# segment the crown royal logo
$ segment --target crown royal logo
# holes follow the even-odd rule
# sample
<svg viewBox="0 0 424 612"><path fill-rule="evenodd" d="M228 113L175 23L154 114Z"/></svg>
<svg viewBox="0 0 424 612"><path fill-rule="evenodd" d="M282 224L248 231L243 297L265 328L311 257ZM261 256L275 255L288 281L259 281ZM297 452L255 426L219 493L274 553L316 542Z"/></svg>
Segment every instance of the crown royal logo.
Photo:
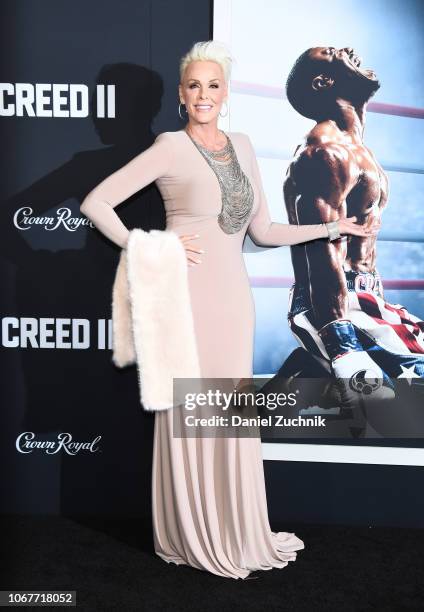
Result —
<svg viewBox="0 0 424 612"><path fill-rule="evenodd" d="M93 453L98 452L99 449L97 445L101 439L100 435L89 442L73 441L72 436L69 432L63 432L57 435L57 440L35 440L35 432L23 432L16 438L16 447L19 452L25 454L33 452L35 450L39 450L43 451L47 454L56 454L61 451L69 455L75 455L82 451L87 451Z"/></svg>

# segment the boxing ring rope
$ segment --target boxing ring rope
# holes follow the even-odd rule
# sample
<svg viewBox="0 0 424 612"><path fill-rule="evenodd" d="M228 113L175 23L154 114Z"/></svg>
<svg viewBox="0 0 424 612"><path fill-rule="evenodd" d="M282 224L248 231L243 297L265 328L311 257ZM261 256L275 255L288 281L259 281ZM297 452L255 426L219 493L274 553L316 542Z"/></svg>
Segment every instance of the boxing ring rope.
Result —
<svg viewBox="0 0 424 612"><path fill-rule="evenodd" d="M258 288L290 288L294 282L294 278L286 276L251 276L250 281L251 287ZM399 279L388 279L386 280L382 279L384 289L413 290L424 290L424 280L418 279L403 280Z"/></svg>
<svg viewBox="0 0 424 612"><path fill-rule="evenodd" d="M386 160L382 160L381 165L386 172L396 172L418 174L424 174L424 166L422 166L407 164ZM258 157L270 159L291 160L293 151L290 151L282 149L254 148Z"/></svg>
<svg viewBox="0 0 424 612"><path fill-rule="evenodd" d="M269 98L286 99L285 91L282 87L278 87L240 81L231 81L231 92L248 95L252 95ZM413 118L424 119L424 108L410 107L379 102L370 102L367 107L367 111L375 113Z"/></svg>
<svg viewBox="0 0 424 612"><path fill-rule="evenodd" d="M424 236L422 233L416 234L410 232L406 233L396 233L392 231L388 230L381 230L378 235L377 239L378 241L395 242L424 242Z"/></svg>
<svg viewBox="0 0 424 612"><path fill-rule="evenodd" d="M265 98L271 98L283 100L287 100L284 88L239 81L231 81L231 92L244 95L253 95ZM424 119L424 109L380 102L370 102L367 107L368 112L419 119ZM418 174L424 174L424 166L390 161L392 160L382 160L381 165L385 171ZM257 149L257 153L258 157L273 159L291 159L292 152L282 149Z"/></svg>

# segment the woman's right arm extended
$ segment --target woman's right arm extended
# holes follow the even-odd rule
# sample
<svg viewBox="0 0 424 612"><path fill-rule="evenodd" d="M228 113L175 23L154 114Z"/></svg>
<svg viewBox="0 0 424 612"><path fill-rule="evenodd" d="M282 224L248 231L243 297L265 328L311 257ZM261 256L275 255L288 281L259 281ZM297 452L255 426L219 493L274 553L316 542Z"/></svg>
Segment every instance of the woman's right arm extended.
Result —
<svg viewBox="0 0 424 612"><path fill-rule="evenodd" d="M173 154L170 139L164 134L160 134L151 147L138 155L125 165L110 175L89 192L81 204L80 209L83 214L92 221L95 227L118 246L125 248L129 235L129 231L116 213L114 208L144 187L167 173L172 161Z"/></svg>

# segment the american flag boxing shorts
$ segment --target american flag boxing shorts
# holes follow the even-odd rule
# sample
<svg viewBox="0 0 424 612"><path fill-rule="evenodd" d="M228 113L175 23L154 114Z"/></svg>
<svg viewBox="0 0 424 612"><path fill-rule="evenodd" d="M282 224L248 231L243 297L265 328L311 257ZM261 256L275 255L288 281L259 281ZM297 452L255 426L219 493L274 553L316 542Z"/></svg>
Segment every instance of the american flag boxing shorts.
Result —
<svg viewBox="0 0 424 612"><path fill-rule="evenodd" d="M395 378L405 375L405 370L413 377L424 377L424 322L412 314L402 305L386 302L383 296L381 279L377 271L364 273L352 271L345 271L348 294L348 311L344 318L351 320L361 344L371 357L390 377ZM331 372L329 356L319 335L310 299L309 287L295 283L290 290L288 319L289 327L300 345L319 359L327 370Z"/></svg>

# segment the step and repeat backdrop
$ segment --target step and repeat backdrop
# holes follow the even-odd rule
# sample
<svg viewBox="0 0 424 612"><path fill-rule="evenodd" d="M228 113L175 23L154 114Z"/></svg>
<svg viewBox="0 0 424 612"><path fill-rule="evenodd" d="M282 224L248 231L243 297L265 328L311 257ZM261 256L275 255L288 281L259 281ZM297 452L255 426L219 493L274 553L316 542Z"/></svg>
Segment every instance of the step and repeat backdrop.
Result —
<svg viewBox="0 0 424 612"><path fill-rule="evenodd" d="M83 198L101 180L152 144L158 133L183 127L178 115L179 59L196 40L210 39L210 3L205 0L184 0L184 7L170 0L131 0L121 3L113 0L58 2L51 0L2 3L2 43L0 87L1 164L2 168L0 242L1 298L1 377L0 511L127 514L150 514L150 479L154 415L142 412L135 368L120 371L111 363L111 289L120 251L91 225L78 209ZM164 206L154 184L123 203L117 212L128 227L164 229Z"/></svg>
<svg viewBox="0 0 424 612"><path fill-rule="evenodd" d="M422 272L424 215L422 210L424 94L420 76L423 59L423 6L418 0L360 2L265 0L183 0L155 0L44 2L3 0L1 8L3 52L0 59L1 197L0 217L1 322L0 363L0 512L150 516L151 457L154 416L141 410L135 366L121 371L111 363L111 291L120 251L94 228L78 209L83 198L101 180L152 144L158 133L183 127L178 115L178 60L194 42L214 38L228 44L235 58L227 116L222 121L223 129L248 133L255 148L273 220L287 222L282 183L296 147L314 123L297 112L285 97L285 82L296 59L308 48L350 49L347 61L374 69L381 83L367 110L364 141L388 178L389 195L377 244L377 261L388 303L397 304L417 319L409 331L416 339L422 331L424 284ZM388 438L368 425L347 439L295 440L262 438L270 519L277 521L424 526L422 475L424 452L421 434ZM243 250L256 302L255 375L266 379L307 368L309 345L291 333L287 320L289 292L294 272L289 248L261 249L247 238ZM156 187L151 184L116 209L127 227L165 228L164 208ZM320 415L320 406L305 405L304 414ZM407 363L406 386L418 370ZM336 430L341 412L330 406ZM397 310L391 323L404 325Z"/></svg>

